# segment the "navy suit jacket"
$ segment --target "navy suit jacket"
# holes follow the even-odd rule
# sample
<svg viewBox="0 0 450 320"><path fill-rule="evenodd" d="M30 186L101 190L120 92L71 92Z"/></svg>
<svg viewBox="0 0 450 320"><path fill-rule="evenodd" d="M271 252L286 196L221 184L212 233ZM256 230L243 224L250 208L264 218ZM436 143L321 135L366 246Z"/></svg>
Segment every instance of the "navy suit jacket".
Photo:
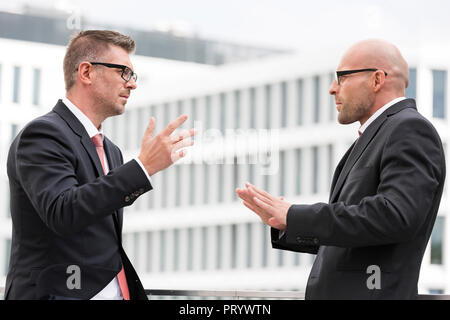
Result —
<svg viewBox="0 0 450 320"><path fill-rule="evenodd" d="M123 207L130 205L141 195L152 188L144 172L134 159L124 164L122 155L118 147L105 137L104 146L110 169L105 176L96 149L83 126L79 121L60 100L51 112L30 122L17 136L10 147L7 164L9 181L12 224L12 237L10 263L6 282L5 299L89 299L103 289L117 274L124 265L131 299L147 299L142 285L123 249L121 235L122 229ZM69 285L71 273L70 266L78 266L80 271L79 289Z"/></svg>
<svg viewBox="0 0 450 320"><path fill-rule="evenodd" d="M356 143L350 147L338 165L333 178L329 203L319 203L311 205L292 205L288 212L286 233L280 239L278 230L272 229L272 245L276 248L317 254L307 283L306 299L412 299L417 297L417 285L422 258L434 224L442 195L445 176L445 166L444 153L440 138L431 123L418 113L413 99L406 99L391 106L370 124ZM375 288L367 283L374 274L370 266L379 267L380 288Z"/></svg>

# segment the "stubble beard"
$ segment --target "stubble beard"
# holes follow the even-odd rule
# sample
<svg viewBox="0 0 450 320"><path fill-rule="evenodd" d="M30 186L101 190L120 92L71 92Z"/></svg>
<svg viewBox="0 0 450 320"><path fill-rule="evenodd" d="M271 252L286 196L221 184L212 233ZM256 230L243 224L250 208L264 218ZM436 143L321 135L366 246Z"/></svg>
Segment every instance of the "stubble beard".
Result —
<svg viewBox="0 0 450 320"><path fill-rule="evenodd" d="M373 102L371 97L366 97L363 101L344 103L343 102L341 106L341 110L338 115L338 122L341 124L350 124L363 119L368 116L369 113L372 106Z"/></svg>

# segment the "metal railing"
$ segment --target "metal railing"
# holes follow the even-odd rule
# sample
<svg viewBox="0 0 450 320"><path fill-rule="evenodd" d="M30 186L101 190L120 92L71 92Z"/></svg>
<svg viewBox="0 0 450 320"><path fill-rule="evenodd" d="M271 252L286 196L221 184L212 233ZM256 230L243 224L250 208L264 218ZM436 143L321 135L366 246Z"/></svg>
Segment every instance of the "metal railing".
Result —
<svg viewBox="0 0 450 320"><path fill-rule="evenodd" d="M305 296L303 291L257 291L235 290L189 290L167 289L145 289L145 292L150 300L161 299L189 299L193 300L214 299L250 300L254 299L267 300L304 300ZM417 300L450 300L450 295L438 294L419 294ZM4 287L0 287L0 299L3 299Z"/></svg>

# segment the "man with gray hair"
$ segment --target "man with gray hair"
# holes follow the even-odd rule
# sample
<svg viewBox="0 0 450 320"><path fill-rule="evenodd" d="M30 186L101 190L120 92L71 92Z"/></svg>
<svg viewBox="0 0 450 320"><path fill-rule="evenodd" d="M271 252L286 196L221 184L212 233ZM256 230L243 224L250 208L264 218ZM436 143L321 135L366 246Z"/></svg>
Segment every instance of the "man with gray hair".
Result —
<svg viewBox="0 0 450 320"><path fill-rule="evenodd" d="M272 244L274 248L317 254L306 288L306 299L415 299L418 292L417 286L422 258L434 224L442 195L445 176L444 151L438 134L430 122L418 113L414 99L405 99L405 88L409 85L408 65L397 48L392 44L382 40L372 39L359 42L348 49L341 60L328 93L335 96L339 124L347 124L360 121L359 137L344 155L336 168L332 182L329 202L309 205L294 205L248 183L245 188L236 190L243 203L272 228Z"/></svg>
<svg viewBox="0 0 450 320"><path fill-rule="evenodd" d="M192 145L193 130L173 133L187 118L186 114L180 116L154 137L155 119L151 118L143 137L139 156L125 163L119 148L103 134L102 123L106 118L122 114L132 91L137 87L137 77L129 56L135 50L135 43L130 37L109 30L89 30L78 33L71 39L64 60L64 73L66 96L56 104L52 111L30 122L15 138L10 148L7 165L10 188L11 215L13 227L10 262L4 299L147 299L145 291L122 246L123 207L131 205L139 196L152 189L151 176L167 167L186 154L185 147Z"/></svg>

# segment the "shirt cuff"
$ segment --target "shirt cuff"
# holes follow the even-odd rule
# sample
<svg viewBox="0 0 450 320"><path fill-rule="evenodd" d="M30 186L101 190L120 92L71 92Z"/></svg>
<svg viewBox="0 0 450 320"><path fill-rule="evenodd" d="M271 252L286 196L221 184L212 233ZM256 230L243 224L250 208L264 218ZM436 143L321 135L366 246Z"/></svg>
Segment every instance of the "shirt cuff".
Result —
<svg viewBox="0 0 450 320"><path fill-rule="evenodd" d="M153 184L150 176L146 170L142 163L137 156L136 158L133 159L140 165L138 166L140 166L147 177L152 187L153 187Z"/></svg>

